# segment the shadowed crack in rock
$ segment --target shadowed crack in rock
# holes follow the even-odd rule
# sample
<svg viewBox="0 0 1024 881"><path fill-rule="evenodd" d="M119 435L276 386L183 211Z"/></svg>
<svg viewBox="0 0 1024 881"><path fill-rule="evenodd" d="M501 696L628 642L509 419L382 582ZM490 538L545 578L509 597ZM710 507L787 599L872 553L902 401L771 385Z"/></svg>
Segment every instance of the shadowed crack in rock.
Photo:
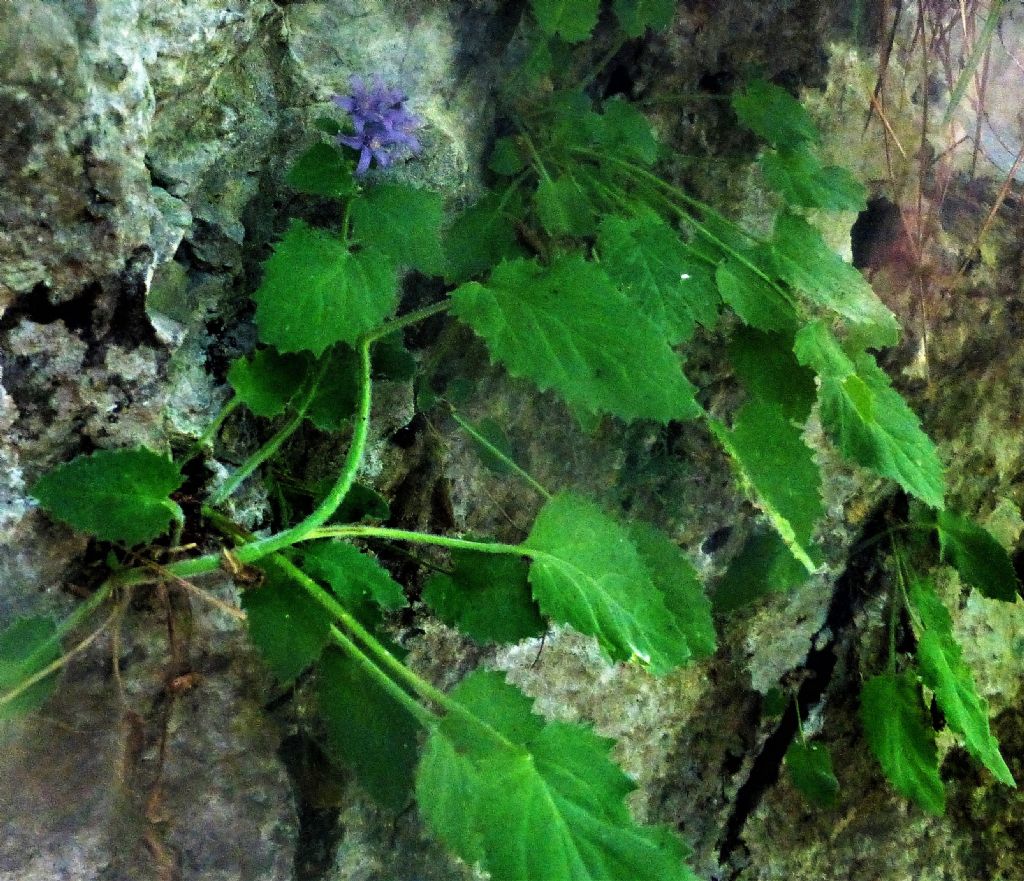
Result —
<svg viewBox="0 0 1024 881"><path fill-rule="evenodd" d="M790 678L801 683L797 691L795 701L790 701L779 722L765 740L753 762L748 777L739 789L719 843L719 860L722 867L729 866L737 852L745 849L743 835L746 822L755 812L764 796L778 781L786 753L798 732L798 717L805 719L825 698L841 656L848 651L853 637L852 627L856 613L877 586L878 572L876 565L879 545L871 541L860 550L854 549L846 568L836 582L824 625L813 635L811 650L802 666L791 671ZM868 540L887 531L895 515L901 516L906 504L905 498L900 497L878 508L866 522L862 535ZM733 869L727 877L729 881L736 881L743 869L741 865Z"/></svg>

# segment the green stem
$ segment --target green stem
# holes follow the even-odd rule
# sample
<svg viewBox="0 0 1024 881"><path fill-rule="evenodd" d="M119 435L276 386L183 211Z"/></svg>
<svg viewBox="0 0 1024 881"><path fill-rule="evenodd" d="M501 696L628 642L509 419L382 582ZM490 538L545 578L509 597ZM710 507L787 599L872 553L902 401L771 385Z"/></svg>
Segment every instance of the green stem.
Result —
<svg viewBox="0 0 1024 881"><path fill-rule="evenodd" d="M896 647L896 631L898 623L898 614L899 606L897 602L897 591L894 589L890 591L890 613L888 625L888 658L887 669L890 674L895 674L897 654Z"/></svg>
<svg viewBox="0 0 1024 881"><path fill-rule="evenodd" d="M263 445L244 462L233 473L210 498L209 504L213 506L222 504L254 471L278 452L287 439L301 427L308 409L316 393L329 361L325 358L309 387L300 400L291 418Z"/></svg>
<svg viewBox="0 0 1024 881"><path fill-rule="evenodd" d="M483 553L524 557L537 555L535 550L522 545L514 545L499 543L480 542L406 530L362 525L347 525L315 529L304 538L311 540L326 538L374 538L392 541L400 541L438 546L456 550L466 550Z"/></svg>
<svg viewBox="0 0 1024 881"><path fill-rule="evenodd" d="M731 227L757 245L765 245L763 240L745 230L705 203L691 197L683 191L641 167L629 162L581 148L574 148L573 152L599 162L609 162L619 167L638 183L649 187L657 192L657 188L661 188L687 204ZM794 308L799 308L791 294L742 253L725 242L690 213L662 195L662 201L679 217L700 235L753 272L773 288Z"/></svg>
<svg viewBox="0 0 1024 881"><path fill-rule="evenodd" d="M591 69L583 78L580 82L578 88L581 91L585 90L614 57L620 51L627 41L627 37L621 34L613 43L609 49L602 55Z"/></svg>
<svg viewBox="0 0 1024 881"><path fill-rule="evenodd" d="M517 120L520 129L520 133L530 152L533 160L533 164L539 176L543 178L547 183L552 184L553 182L540 154L536 147L525 126L521 121Z"/></svg>
<svg viewBox="0 0 1024 881"><path fill-rule="evenodd" d="M806 745L806 739L800 711L798 693L794 690L792 694L793 703L798 727L799 738L802 745Z"/></svg>
<svg viewBox="0 0 1024 881"><path fill-rule="evenodd" d="M931 532L934 527L931 523L926 524L906 523L888 527L887 531L881 532L852 546L848 552L849 557L857 555L879 543L886 540L892 540L892 534L899 533Z"/></svg>
<svg viewBox="0 0 1024 881"><path fill-rule="evenodd" d="M632 203L626 195L622 191L617 192L613 189L600 181L593 175L587 172L583 166L577 170L589 183L592 187L603 195L609 204L617 206L631 215L636 215L636 204ZM639 204L646 205L646 202Z"/></svg>
<svg viewBox="0 0 1024 881"><path fill-rule="evenodd" d="M890 533L893 552L896 563L896 583L890 590L890 612L888 626L888 670L889 674L895 674L897 664L896 635L899 612L902 607L901 594L905 596L902 559L899 548L894 536Z"/></svg>
<svg viewBox="0 0 1024 881"><path fill-rule="evenodd" d="M56 644L63 636L74 629L108 599L113 590L118 586L115 575L103 582L91 596L78 605L63 621L58 624L55 632L45 643L46 647Z"/></svg>
<svg viewBox="0 0 1024 881"><path fill-rule="evenodd" d="M506 455L483 436L469 423L461 418L453 406L448 402L451 416L461 428L490 453L504 463L527 482L532 488L546 499L550 499L552 495L548 490L512 459Z"/></svg>
<svg viewBox="0 0 1024 881"><path fill-rule="evenodd" d="M254 536L238 525L228 517L208 505L203 505L201 509L202 516L209 521L222 532L242 544L255 540Z"/></svg>
<svg viewBox="0 0 1024 881"><path fill-rule="evenodd" d="M353 202L353 198L349 198L345 204L341 228L341 238L346 244L349 242L351 210Z"/></svg>
<svg viewBox="0 0 1024 881"><path fill-rule="evenodd" d="M583 173L592 186L603 192L606 198L633 216L637 215L637 206L648 208L652 207L648 201L631 200L624 191L620 190L618 192L600 181L593 175L583 171ZM696 259L713 267L717 266L717 262L705 254L692 247L689 243L681 242L683 246L688 253ZM665 196L656 192L651 193L662 203L668 206L673 213L678 213L679 209ZM687 220L692 219L686 215Z"/></svg>
<svg viewBox="0 0 1024 881"><path fill-rule="evenodd" d="M331 638L345 653L349 655L370 678L374 680L395 700L400 704L425 728L431 729L439 722L439 717L424 707L390 677L351 639L335 626L331 625Z"/></svg>
<svg viewBox="0 0 1024 881"><path fill-rule="evenodd" d="M497 207L497 213L503 212L511 198L520 186L529 173L529 169L524 169L513 179L503 193L501 198Z"/></svg>
<svg viewBox="0 0 1024 881"><path fill-rule="evenodd" d="M78 604L72 612L57 625L53 633L36 648L35 654L46 654L53 648L59 646L63 637L73 630L103 604L118 585L115 576L104 581L90 597ZM48 667L31 675L0 695L0 707L12 701L38 681L50 675ZM62 655L58 662L50 666L57 670L66 662L67 656ZM96 634L100 633L108 624L104 624ZM84 648L86 644L81 644L80 648Z"/></svg>
<svg viewBox="0 0 1024 881"><path fill-rule="evenodd" d="M275 558L310 596L346 628L373 656L368 661L383 668L382 675L388 672L423 699L460 718L482 731L505 748L516 750L516 746L495 729L466 709L459 703L398 660L336 599L316 582L284 557ZM350 641L353 651L366 657L358 644ZM431 725L436 716L421 708L419 720L424 713L431 717Z"/></svg>
<svg viewBox="0 0 1024 881"><path fill-rule="evenodd" d="M0 694L0 708L12 702L38 683L54 675L76 655L88 648L109 626L116 616L116 611L97 629L66 652L61 653L55 660L26 677L9 690ZM44 646L40 646L36 653L42 650Z"/></svg>
<svg viewBox="0 0 1024 881"><path fill-rule="evenodd" d="M237 550L237 557L240 563L248 563L304 540L314 531L328 521L338 508L353 484L364 453L368 435L372 395L370 375L370 337L364 337L358 346L360 367L359 374L359 395L352 440L338 479L330 491L313 512L297 525L272 536L256 541Z"/></svg>
<svg viewBox="0 0 1024 881"><path fill-rule="evenodd" d="M368 343L373 343L386 336L426 319L445 312L451 308L453 302L450 299L419 309L393 320L370 332L365 338Z"/></svg>
<svg viewBox="0 0 1024 881"><path fill-rule="evenodd" d="M332 625L331 636L335 643L351 657L370 677L374 679L397 701L401 704L425 727L431 728L437 721L437 717L424 708L379 667L345 634ZM302 586L312 598L338 620L344 621L348 613L331 595L287 558L281 555L273 555L274 561ZM254 540L251 534L216 511L203 511L219 529L243 545L249 544Z"/></svg>
<svg viewBox="0 0 1024 881"><path fill-rule="evenodd" d="M606 161L616 165L636 180L643 180L670 193L675 198L724 224L734 228L741 234L757 245L765 245L765 241L739 226L708 204L689 195L683 190L637 164L582 148L573 148L573 152L579 153L599 162Z"/></svg>
<svg viewBox="0 0 1024 881"><path fill-rule="evenodd" d="M242 403L234 394L221 409L214 419L186 453L182 466L197 455L207 446L211 444L225 421Z"/></svg>
<svg viewBox="0 0 1024 881"><path fill-rule="evenodd" d="M360 362L357 412L351 444L337 481L332 489L313 512L297 525L278 533L242 546L234 552L235 558L241 564L253 563L263 557L307 539L334 514L354 482L367 443L372 395L370 371L369 339L364 337L357 347ZM170 564L163 569L172 576L188 578L216 571L221 567L223 557L218 552ZM154 575L144 568L117 574L114 579L120 587L154 581Z"/></svg>
<svg viewBox="0 0 1024 881"><path fill-rule="evenodd" d="M668 198L661 196L664 203L681 219L705 239L755 274L779 294L798 314L802 313L801 306L791 293L743 253L730 245L719 237L687 211L671 202ZM725 219L725 223L742 232L741 227ZM695 251L691 246L690 251Z"/></svg>

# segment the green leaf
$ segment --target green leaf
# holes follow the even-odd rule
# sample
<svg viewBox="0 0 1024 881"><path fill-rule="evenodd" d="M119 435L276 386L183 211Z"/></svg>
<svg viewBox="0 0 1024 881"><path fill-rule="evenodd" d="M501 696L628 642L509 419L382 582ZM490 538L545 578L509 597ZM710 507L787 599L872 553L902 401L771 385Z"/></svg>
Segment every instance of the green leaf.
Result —
<svg viewBox="0 0 1024 881"><path fill-rule="evenodd" d="M705 593L703 585L691 560L668 536L646 523L635 521L628 526L629 537L639 552L642 561L655 586L660 592L676 626L684 636L693 658L709 658L717 649L715 628L711 615L711 604Z"/></svg>
<svg viewBox="0 0 1024 881"><path fill-rule="evenodd" d="M418 365L416 359L406 347L400 333L387 335L373 344L371 355L372 378L394 382L409 382L415 377Z"/></svg>
<svg viewBox="0 0 1024 881"><path fill-rule="evenodd" d="M19 687L23 682L60 658L61 648L56 623L50 618L43 615L17 619L0 633L0 697ZM32 685L15 698L0 705L0 722L15 718L37 709L56 689L57 675L53 673Z"/></svg>
<svg viewBox="0 0 1024 881"><path fill-rule="evenodd" d="M812 804L820 807L829 808L836 806L839 789L839 783L834 773L830 752L823 744L794 741L785 754L785 764L790 779L795 788Z"/></svg>
<svg viewBox="0 0 1024 881"><path fill-rule="evenodd" d="M512 137L507 136L496 139L488 164L488 168L497 174L508 177L515 176L526 167L527 162L516 139Z"/></svg>
<svg viewBox="0 0 1024 881"><path fill-rule="evenodd" d="M549 127L549 145L566 152L575 147L583 147L592 148L601 146L606 135L607 124L605 118L594 111L592 98L581 90L557 91L548 99L548 111L551 117Z"/></svg>
<svg viewBox="0 0 1024 881"><path fill-rule="evenodd" d="M570 405L587 412L607 412L625 419L648 418L663 421L692 418L700 412L693 396L695 390L682 373L679 360L655 325L637 311L598 267L576 256L562 257L548 268L526 260L507 261L496 268L487 284L469 283L453 292L453 313L487 341L492 357L502 362L513 376L531 378L543 391L553 387Z"/></svg>
<svg viewBox="0 0 1024 881"><path fill-rule="evenodd" d="M600 4L600 0L531 0L533 11L541 30L548 35L560 35L566 42L574 43L586 40L597 23Z"/></svg>
<svg viewBox="0 0 1024 881"><path fill-rule="evenodd" d="M793 337L784 334L767 333L750 328L738 327L729 341L728 352L729 358L737 375L752 399L768 401L779 405L787 419L804 423L809 415L816 396L816 389L813 373L798 363L793 353Z"/></svg>
<svg viewBox="0 0 1024 881"><path fill-rule="evenodd" d="M306 418L323 432L337 432L355 412L359 390L359 362L357 353L349 346L339 343L323 356L330 360L306 412Z"/></svg>
<svg viewBox="0 0 1024 881"><path fill-rule="evenodd" d="M932 690L950 728L961 736L968 751L991 771L999 781L1010 786L1016 786L1013 776L1001 755L998 742L990 731L987 702L978 694L971 670L963 660L961 648L953 633L951 616L930 583L922 579L915 579L910 588L910 599L920 621L916 655L924 684Z"/></svg>
<svg viewBox="0 0 1024 881"><path fill-rule="evenodd" d="M518 68L513 68L512 75L507 82L503 84L503 92L506 97L520 97L524 93L535 93L542 87L550 87L550 76L554 69L558 46L556 46L557 38L550 38L538 29L530 28L526 31L522 61ZM494 169L498 174L503 173L498 169Z"/></svg>
<svg viewBox="0 0 1024 881"><path fill-rule="evenodd" d="M596 637L603 650L614 660L638 659L658 676L686 662L690 655L685 637L676 624L660 590L654 585L627 531L590 501L562 493L548 501L542 508L524 546L531 550L530 582L542 612L556 622L566 623L585 634Z"/></svg>
<svg viewBox="0 0 1024 881"><path fill-rule="evenodd" d="M802 326L796 335L793 349L799 363L810 367L821 376L842 380L856 372L856 367L824 321L818 320Z"/></svg>
<svg viewBox="0 0 1024 881"><path fill-rule="evenodd" d="M307 359L294 355L282 355L273 349L267 348L237 359L231 364L227 376L228 381L234 390L236 397L257 416L271 418L282 414L306 377L309 365Z"/></svg>
<svg viewBox="0 0 1024 881"><path fill-rule="evenodd" d="M742 124L777 148L796 148L807 142L819 141L819 133L806 109L785 90L760 78L746 84L742 91L735 92L732 97L732 106Z"/></svg>
<svg viewBox="0 0 1024 881"><path fill-rule="evenodd" d="M331 117L321 116L314 119L313 125L317 129L333 137L342 132L342 126L337 120Z"/></svg>
<svg viewBox="0 0 1024 881"><path fill-rule="evenodd" d="M303 568L310 576L327 584L342 603L352 609L371 601L385 609L394 610L408 607L408 601L402 588L373 556L359 551L355 546L342 541L327 540L306 545L302 547Z"/></svg>
<svg viewBox="0 0 1024 881"><path fill-rule="evenodd" d="M439 193L401 183L382 183L369 188L352 201L351 207L354 236L356 240L381 252L397 266L411 268L428 275L442 275L444 264L440 233L443 217L442 197Z"/></svg>
<svg viewBox="0 0 1024 881"><path fill-rule="evenodd" d="M788 205L836 211L864 211L866 207L867 190L847 169L837 166L823 167L817 158L802 146L793 150L770 151L763 154L760 161L762 172L768 185L782 196Z"/></svg>
<svg viewBox="0 0 1024 881"><path fill-rule="evenodd" d="M653 320L671 344L678 344L691 338L696 322L710 328L717 320L720 299L709 269L692 257L676 232L653 211L646 211L630 217L611 215L600 224L597 243L602 267L640 311Z"/></svg>
<svg viewBox="0 0 1024 881"><path fill-rule="evenodd" d="M633 159L645 165L652 165L658 159L658 144L650 122L633 104L619 95L604 102L602 115L603 125L601 129L600 144L608 154L624 159Z"/></svg>
<svg viewBox="0 0 1024 881"><path fill-rule="evenodd" d="M900 329L895 316L882 302L857 269L844 261L828 247L817 230L795 214L784 212L777 217L771 246L776 271L780 278L818 304L837 313L870 334L872 345L892 345L898 342Z"/></svg>
<svg viewBox="0 0 1024 881"><path fill-rule="evenodd" d="M343 501L329 522L348 523L354 523L366 520L385 521L390 517L390 507L386 499L369 486L357 482L353 484ZM329 478L325 483L324 495L332 488L335 482L334 478Z"/></svg>
<svg viewBox="0 0 1024 881"><path fill-rule="evenodd" d="M321 431L338 431L354 413L358 391L358 359L353 348L338 342L317 361L294 354L281 354L271 348L265 348L232 362L226 378L242 402L257 416L270 417L281 416L308 375L314 372L320 359L328 359L328 365L306 409L306 418ZM379 343L374 352L377 356L381 350Z"/></svg>
<svg viewBox="0 0 1024 881"><path fill-rule="evenodd" d="M753 400L744 405L737 414L732 431L716 420L709 421L711 429L733 460L742 486L765 513L795 558L812 573L820 562L820 553L811 540L815 524L825 514L821 499L821 477L810 450L801 438L802 429L794 426L786 417L781 407L769 401Z"/></svg>
<svg viewBox="0 0 1024 881"><path fill-rule="evenodd" d="M512 258L520 252L517 242L515 219L504 198L490 192L459 215L449 230L445 240L446 262L445 279L451 283L461 282L483 274L506 258Z"/></svg>
<svg viewBox="0 0 1024 881"><path fill-rule="evenodd" d="M323 722L327 753L334 760L352 769L358 781L377 803L393 812L399 812L409 801L413 787L418 750L419 723L406 709L352 659L336 650L328 650L319 663L316 685L317 702Z"/></svg>
<svg viewBox="0 0 1024 881"><path fill-rule="evenodd" d="M257 306L255 317L261 340L285 353L309 350L318 356L336 342L354 343L359 335L378 326L396 308L397 286L394 266L379 252L370 247L355 254L339 239L295 219L266 263L263 282L252 296Z"/></svg>
<svg viewBox="0 0 1024 881"><path fill-rule="evenodd" d="M417 775L417 800L427 821L439 838L469 863L480 863L495 881L611 881L697 881L681 862L688 854L683 844L665 828L639 826L632 819L623 800L635 786L607 756L612 742L581 726L558 722L545 724L531 712L531 702L494 673L476 672L467 677L450 695L494 730L492 736L463 716L450 713L430 735Z"/></svg>
<svg viewBox="0 0 1024 881"><path fill-rule="evenodd" d="M48 513L76 529L93 535L100 539L134 545L151 540L166 532L171 520L183 522L183 512L169 497L185 481L178 468L169 458L143 448L138 449L104 450L81 456L57 467L40 478L30 492Z"/></svg>
<svg viewBox="0 0 1024 881"><path fill-rule="evenodd" d="M775 287L735 257L730 257L718 265L715 274L715 280L721 298L737 315L745 323L760 330L792 333L796 325L796 316L793 308Z"/></svg>
<svg viewBox="0 0 1024 881"><path fill-rule="evenodd" d="M641 37L647 29L664 30L671 24L675 10L675 0L615 0L613 8L622 29L629 37Z"/></svg>
<svg viewBox="0 0 1024 881"><path fill-rule="evenodd" d="M577 236L591 235L596 227L592 207L585 191L571 176L565 175L554 178L544 177L540 182L535 193L535 204L538 217L545 230L552 236L572 235Z"/></svg>
<svg viewBox="0 0 1024 881"><path fill-rule="evenodd" d="M546 628L536 603L531 595L528 582L528 567L522 560L513 557L469 552L453 552L454 571L450 574L435 574L429 578L423 590L422 599L445 623L455 627L479 643L511 643L543 634Z"/></svg>
<svg viewBox="0 0 1024 881"><path fill-rule="evenodd" d="M937 509L943 506L944 484L943 467L933 443L922 430L918 419L899 394L891 388L889 379L869 354L861 353L853 360L858 373L844 378L822 377L819 392L821 423L845 457L899 483L909 493Z"/></svg>
<svg viewBox="0 0 1024 881"><path fill-rule="evenodd" d="M766 528L757 528L747 540L740 552L730 562L725 574L715 587L712 600L714 611L721 613L729 613L771 593L784 593L804 583L808 577L807 569L797 561L776 532Z"/></svg>
<svg viewBox="0 0 1024 881"><path fill-rule="evenodd" d="M322 142L313 145L298 157L287 173L286 182L292 188L304 193L335 198L345 198L354 192L354 164L345 158L341 151L331 144Z"/></svg>
<svg viewBox="0 0 1024 881"><path fill-rule="evenodd" d="M913 800L928 813L942 815L945 807L945 793L940 777L933 731L928 724L917 684L908 673L873 676L864 683L861 694L861 716L869 746L886 776L900 793Z"/></svg>
<svg viewBox="0 0 1024 881"><path fill-rule="evenodd" d="M296 580L278 563L271 559L259 562L266 577L261 585L247 589L242 593L241 605L246 613L250 638L260 651L274 675L284 684L290 683L304 670L316 661L329 641L331 620L329 616Z"/></svg>
<svg viewBox="0 0 1024 881"><path fill-rule="evenodd" d="M1013 603L1020 588L1011 558L1000 543L986 530L964 516L947 510L938 511L936 526L938 532L942 559L955 567L964 581L977 589L986 597Z"/></svg>

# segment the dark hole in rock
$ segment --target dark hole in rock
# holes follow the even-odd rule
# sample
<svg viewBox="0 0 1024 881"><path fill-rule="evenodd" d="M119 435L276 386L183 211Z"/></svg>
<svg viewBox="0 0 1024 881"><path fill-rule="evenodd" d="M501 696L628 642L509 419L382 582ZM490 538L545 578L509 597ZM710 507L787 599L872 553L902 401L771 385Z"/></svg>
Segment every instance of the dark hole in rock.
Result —
<svg viewBox="0 0 1024 881"><path fill-rule="evenodd" d="M724 546L733 532L732 526L726 525L716 530L707 537L701 546L702 552L706 554L712 554Z"/></svg>
<svg viewBox="0 0 1024 881"><path fill-rule="evenodd" d="M420 414L416 414L410 422L392 434L391 439L392 443L402 449L410 449L416 441L417 437L426 425L426 419Z"/></svg>
<svg viewBox="0 0 1024 881"><path fill-rule="evenodd" d="M94 283L86 285L74 298L54 304L50 299L51 289L44 283L39 283L27 293L20 296L6 312L0 320L0 330L7 330L26 320L45 326L61 320L70 331L80 333L91 327L93 310L101 289L100 285Z"/></svg>
<svg viewBox="0 0 1024 881"><path fill-rule="evenodd" d="M717 70L719 71L710 72L703 74L698 81L698 86L701 91L713 94L725 94L731 92L735 84L735 74L730 70Z"/></svg>
<svg viewBox="0 0 1024 881"><path fill-rule="evenodd" d="M635 82L632 70L625 64L616 64L610 71L601 96L606 99L617 95L621 95L628 99L632 97L634 93Z"/></svg>
<svg viewBox="0 0 1024 881"><path fill-rule="evenodd" d="M898 206L885 197L879 197L868 201L867 209L860 213L851 230L851 241L853 264L857 269L878 268L887 262L886 256L902 235L901 211Z"/></svg>

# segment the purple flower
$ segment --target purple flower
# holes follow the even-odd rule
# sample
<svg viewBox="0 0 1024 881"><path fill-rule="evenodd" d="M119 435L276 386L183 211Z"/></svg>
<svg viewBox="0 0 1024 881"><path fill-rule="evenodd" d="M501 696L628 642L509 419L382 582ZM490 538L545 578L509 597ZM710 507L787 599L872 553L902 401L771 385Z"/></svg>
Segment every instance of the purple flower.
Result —
<svg viewBox="0 0 1024 881"><path fill-rule="evenodd" d="M398 158L419 153L423 148L413 133L423 122L403 106L408 97L400 90L387 88L379 74L374 76L373 87L369 88L361 76L352 76L351 81L352 94L348 96L333 96L333 102L351 116L355 134L336 136L337 142L359 151L360 155L355 174L362 177L369 169L372 161L382 168L387 168Z"/></svg>

